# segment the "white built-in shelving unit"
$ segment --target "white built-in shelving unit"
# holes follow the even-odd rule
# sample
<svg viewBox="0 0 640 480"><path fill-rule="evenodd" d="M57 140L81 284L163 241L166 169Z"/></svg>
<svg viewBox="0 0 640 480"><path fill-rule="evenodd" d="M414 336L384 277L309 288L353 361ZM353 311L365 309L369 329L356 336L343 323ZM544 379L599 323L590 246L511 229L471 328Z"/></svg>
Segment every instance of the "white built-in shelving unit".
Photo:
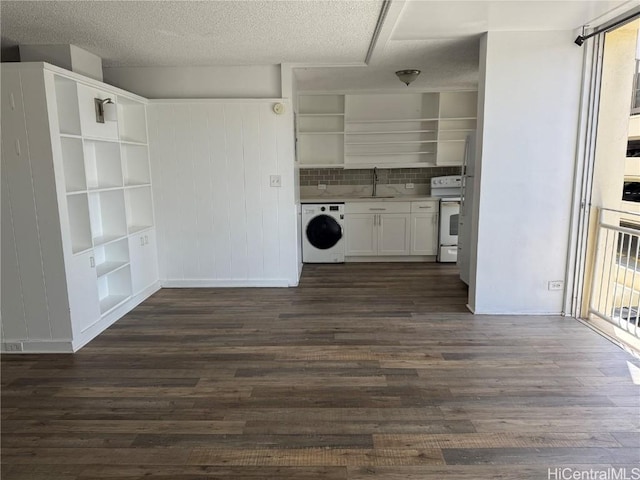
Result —
<svg viewBox="0 0 640 480"><path fill-rule="evenodd" d="M42 305L42 311L34 315L13 302L23 302L20 298L3 298L2 313L5 342L15 341L28 351L75 351L127 312L159 287L146 117L146 100L124 91L47 64L2 64L3 172L12 181L11 210L3 204L2 229L11 229L13 242L2 249L2 267L20 272L22 276L21 294L28 303ZM117 120L100 123L96 121L95 98L109 99L116 104ZM22 227L22 223L35 225L41 239L35 243L21 237L30 230ZM43 267L39 276L21 259L38 256ZM63 282L66 277L66 288L55 288L54 282ZM6 142L16 145L14 149L3 148ZM29 189L31 201L25 195L21 188Z"/></svg>
<svg viewBox="0 0 640 480"><path fill-rule="evenodd" d="M301 164L322 167L342 167L344 160L344 135L345 101L344 95L307 95L299 97L297 122L298 156Z"/></svg>
<svg viewBox="0 0 640 480"><path fill-rule="evenodd" d="M442 165L461 165L463 161L465 141L468 134L476 129L477 92L473 91L455 92L350 94L303 94L298 97L297 138L298 160L302 168L335 167L339 168L404 167L418 167Z"/></svg>

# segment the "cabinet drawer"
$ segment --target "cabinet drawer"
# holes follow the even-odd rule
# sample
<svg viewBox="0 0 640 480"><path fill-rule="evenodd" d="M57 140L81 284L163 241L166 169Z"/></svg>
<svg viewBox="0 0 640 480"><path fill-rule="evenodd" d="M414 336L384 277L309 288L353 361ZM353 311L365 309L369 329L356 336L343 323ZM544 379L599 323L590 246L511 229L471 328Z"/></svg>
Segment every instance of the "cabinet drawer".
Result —
<svg viewBox="0 0 640 480"><path fill-rule="evenodd" d="M416 202L411 202L411 213L429 213L433 212L434 213L438 211L438 201L420 201Z"/></svg>
<svg viewBox="0 0 640 480"><path fill-rule="evenodd" d="M355 213L359 214L368 213L376 214L393 213L410 213L410 202L354 202L350 203L348 201L345 205L345 214Z"/></svg>

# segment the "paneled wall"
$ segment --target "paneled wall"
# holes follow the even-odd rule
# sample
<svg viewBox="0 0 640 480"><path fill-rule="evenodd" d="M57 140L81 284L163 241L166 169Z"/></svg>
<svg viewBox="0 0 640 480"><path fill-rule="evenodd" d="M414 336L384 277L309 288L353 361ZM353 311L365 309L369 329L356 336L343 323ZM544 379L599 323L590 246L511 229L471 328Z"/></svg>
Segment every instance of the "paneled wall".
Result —
<svg viewBox="0 0 640 480"><path fill-rule="evenodd" d="M264 100L179 100L175 101L152 101L149 107L150 151L159 240L159 261L162 286L278 286L297 285L298 268L296 228L297 216L294 198L294 173L292 109L287 103L284 115L276 115L272 109L274 101ZM281 187L270 187L270 175L281 175Z"/></svg>

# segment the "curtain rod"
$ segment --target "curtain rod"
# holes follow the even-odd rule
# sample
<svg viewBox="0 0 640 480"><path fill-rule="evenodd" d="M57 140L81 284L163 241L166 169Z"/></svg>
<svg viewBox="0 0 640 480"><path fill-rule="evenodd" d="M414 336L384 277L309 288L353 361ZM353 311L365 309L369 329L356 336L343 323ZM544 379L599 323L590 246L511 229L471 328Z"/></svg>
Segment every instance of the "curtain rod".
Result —
<svg viewBox="0 0 640 480"><path fill-rule="evenodd" d="M587 35L580 35L575 39L575 43L579 46L583 45L584 41L594 36L604 32L607 32L620 25L628 22L636 18L640 17L640 12L636 12L632 14L619 20L601 29L593 31L593 32ZM584 26L583 31L584 33Z"/></svg>

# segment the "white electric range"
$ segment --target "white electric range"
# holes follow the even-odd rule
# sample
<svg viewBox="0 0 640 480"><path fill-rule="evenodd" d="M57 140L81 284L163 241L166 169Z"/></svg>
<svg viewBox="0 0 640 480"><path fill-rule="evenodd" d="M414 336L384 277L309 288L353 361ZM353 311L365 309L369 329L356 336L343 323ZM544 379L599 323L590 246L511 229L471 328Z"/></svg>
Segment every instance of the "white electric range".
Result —
<svg viewBox="0 0 640 480"><path fill-rule="evenodd" d="M461 175L454 175L450 176L435 177L431 179L431 196L440 198L439 215L438 242L438 247L437 262L457 262L458 245L458 223L459 219L462 181Z"/></svg>

